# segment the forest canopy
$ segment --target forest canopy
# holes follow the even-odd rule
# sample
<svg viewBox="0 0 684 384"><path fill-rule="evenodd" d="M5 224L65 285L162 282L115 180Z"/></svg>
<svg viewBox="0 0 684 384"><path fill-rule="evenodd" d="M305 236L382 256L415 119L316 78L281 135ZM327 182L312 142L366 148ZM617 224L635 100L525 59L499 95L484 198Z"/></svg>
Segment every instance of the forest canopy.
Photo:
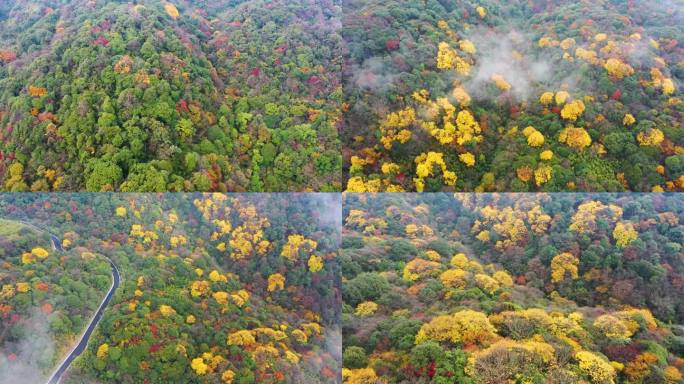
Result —
<svg viewBox="0 0 684 384"><path fill-rule="evenodd" d="M343 310L343 383L453 383L476 384L525 383L543 384L554 383L684 383L684 272L683 239L684 197L674 194L436 194L346 194L344 198L342 245L341 251Z"/></svg>
<svg viewBox="0 0 684 384"><path fill-rule="evenodd" d="M332 383L340 374L339 332L340 295L338 262L340 202L334 195L196 194L3 194L0 199L0 378L22 378L14 382L43 382L71 348L112 283L108 257L120 270L121 281L81 356L74 361L62 380L66 383L99 382L125 383L162 382L246 384L251 383ZM49 233L58 234L64 251L51 248ZM37 232L22 223L42 229Z"/></svg>
<svg viewBox="0 0 684 384"><path fill-rule="evenodd" d="M684 5L680 0L666 1L491 1L345 0L341 33L347 48L344 78L346 112L344 130L340 132L344 147L346 190L351 192L454 191L634 191L684 191L684 168L680 166L684 155L684 104L681 97L684 74Z"/></svg>
<svg viewBox="0 0 684 384"><path fill-rule="evenodd" d="M140 192L189 191L337 191L341 189L341 149L336 126L341 114L341 38L337 32L339 7L332 1L266 1L262 0L178 1L28 0L10 0L0 6L0 191L113 191Z"/></svg>

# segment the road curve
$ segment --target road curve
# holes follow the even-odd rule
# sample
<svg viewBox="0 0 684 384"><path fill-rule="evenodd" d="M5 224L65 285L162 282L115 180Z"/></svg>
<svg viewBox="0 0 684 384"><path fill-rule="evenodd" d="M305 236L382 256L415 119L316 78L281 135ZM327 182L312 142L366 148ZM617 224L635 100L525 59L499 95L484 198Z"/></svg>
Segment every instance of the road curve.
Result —
<svg viewBox="0 0 684 384"><path fill-rule="evenodd" d="M105 309L119 285L120 281L120 274L115 264L108 258L107 259L110 264L112 272L113 282L106 296L100 305L95 315L82 335L78 343L70 352L63 361L53 373L47 382L49 384L58 384L61 378L75 358L79 356L86 348L90 337L95 328L100 320Z"/></svg>
<svg viewBox="0 0 684 384"><path fill-rule="evenodd" d="M60 252L63 252L64 250L62 246L61 242L58 238L58 237L52 234L50 234L52 245L53 250L56 250Z"/></svg>
<svg viewBox="0 0 684 384"><path fill-rule="evenodd" d="M105 308L113 296L120 283L120 274L118 269L111 259L104 256L111 266L113 280L109 290L106 296L98 308L94 316L89 323L87 328L79 340L78 344L75 346L51 375L46 384L57 384L75 358L79 356L85 349L91 335L101 318ZM37 231L47 233L50 237L52 249L59 252L64 252L62 243L56 235L25 220L18 220L23 224L32 228Z"/></svg>
<svg viewBox="0 0 684 384"><path fill-rule="evenodd" d="M106 307L113 296L120 283L120 274L118 269L111 259L105 257L109 263L111 268L113 281L107 294L101 303L86 329L81 336L78 343L69 353L48 379L47 384L57 384L60 380L75 358L79 356L86 348L90 337L96 326L100 320ZM49 232L53 250L63 252L64 250L58 237ZM41 231L43 230L33 225L30 226Z"/></svg>

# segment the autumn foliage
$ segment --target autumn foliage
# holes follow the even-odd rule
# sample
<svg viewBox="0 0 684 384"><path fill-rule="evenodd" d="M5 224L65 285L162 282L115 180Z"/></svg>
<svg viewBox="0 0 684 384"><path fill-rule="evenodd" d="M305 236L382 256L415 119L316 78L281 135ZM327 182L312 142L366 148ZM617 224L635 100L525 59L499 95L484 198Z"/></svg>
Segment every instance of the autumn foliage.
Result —
<svg viewBox="0 0 684 384"><path fill-rule="evenodd" d="M417 382L472 383L515 383L576 382L597 383L678 382L682 370L671 364L679 352L665 340L673 340L683 318L670 310L682 292L683 284L673 284L668 279L680 279L684 272L677 260L682 248L674 244L680 225L676 218L681 212L680 196L647 194L635 197L607 194L381 194L344 196L345 220L342 243L343 275L343 383ZM385 223L364 232L368 223ZM647 273L662 277L648 281L643 278Z"/></svg>

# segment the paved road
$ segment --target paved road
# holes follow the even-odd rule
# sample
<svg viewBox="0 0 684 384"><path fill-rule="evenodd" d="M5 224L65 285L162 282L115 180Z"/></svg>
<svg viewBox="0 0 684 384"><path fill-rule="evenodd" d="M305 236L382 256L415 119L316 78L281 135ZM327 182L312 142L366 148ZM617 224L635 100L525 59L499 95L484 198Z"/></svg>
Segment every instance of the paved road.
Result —
<svg viewBox="0 0 684 384"><path fill-rule="evenodd" d="M110 265L112 273L113 281L111 286L106 296L101 303L84 333L82 335L78 343L70 352L52 374L46 384L57 384L60 380L75 358L79 356L86 348L91 335L101 318L106 307L113 296L120 283L120 274L116 265L108 258L106 258ZM47 232L50 236L53 250L60 252L64 252L60 239L55 235L28 222L23 221L21 222L41 232Z"/></svg>
<svg viewBox="0 0 684 384"><path fill-rule="evenodd" d="M60 252L64 252L61 242L58 237L52 234L50 234L53 250L56 250Z"/></svg>
<svg viewBox="0 0 684 384"><path fill-rule="evenodd" d="M56 384L60 382L61 377L69 367L75 358L79 356L86 348L91 335L101 318L106 307L113 296L120 283L120 274L115 264L108 258L107 259L111 267L113 282L106 296L100 305L90 323L77 344L53 373L47 383L50 384ZM62 251L61 244L55 241L56 237L51 234L53 244L58 244L57 249Z"/></svg>

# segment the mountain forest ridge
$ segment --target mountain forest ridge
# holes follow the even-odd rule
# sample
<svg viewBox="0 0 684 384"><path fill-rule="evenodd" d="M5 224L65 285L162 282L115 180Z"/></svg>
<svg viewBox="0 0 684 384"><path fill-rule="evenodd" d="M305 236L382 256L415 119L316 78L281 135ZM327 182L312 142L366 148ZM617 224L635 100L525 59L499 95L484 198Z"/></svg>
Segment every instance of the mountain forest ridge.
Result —
<svg viewBox="0 0 684 384"><path fill-rule="evenodd" d="M60 383L104 382L131 383L333 383L339 374L341 357L339 329L340 293L336 253L340 239L333 198L325 195L283 195L167 194L4 194L0 199L0 383L43 383L74 344L110 287L112 276L107 257L115 263L121 275L120 284L82 354L73 361ZM64 252L51 249L50 238L16 221L27 220L59 235Z"/></svg>
<svg viewBox="0 0 684 384"><path fill-rule="evenodd" d="M345 94L351 110L345 116L345 129L342 133L348 191L623 191L682 190L683 105L679 96L684 72L684 8L681 1L484 1L462 2L430 1L393 1L381 2L349 0L342 34L348 44L350 64L345 73Z"/></svg>
<svg viewBox="0 0 684 384"><path fill-rule="evenodd" d="M595 384L682 383L684 367L684 313L682 197L677 194L455 194L345 194L341 257L343 280L343 379L346 384L372 383L507 384L591 383Z"/></svg>
<svg viewBox="0 0 684 384"><path fill-rule="evenodd" d="M30 383L361 384L684 384L684 0L0 0L0 384Z"/></svg>
<svg viewBox="0 0 684 384"><path fill-rule="evenodd" d="M0 137L0 176L7 191L247 191L325 191L341 189L341 157L336 125L341 112L341 39L338 34L338 6L326 1L185 1L174 4L157 1L3 1L0 10L0 119L3 127Z"/></svg>
<svg viewBox="0 0 684 384"><path fill-rule="evenodd" d="M678 191L684 189L684 172L681 85L684 74L684 21L682 1L567 1L307 0L136 1L70 0L9 0L0 5L0 187L8 191L514 191Z"/></svg>

